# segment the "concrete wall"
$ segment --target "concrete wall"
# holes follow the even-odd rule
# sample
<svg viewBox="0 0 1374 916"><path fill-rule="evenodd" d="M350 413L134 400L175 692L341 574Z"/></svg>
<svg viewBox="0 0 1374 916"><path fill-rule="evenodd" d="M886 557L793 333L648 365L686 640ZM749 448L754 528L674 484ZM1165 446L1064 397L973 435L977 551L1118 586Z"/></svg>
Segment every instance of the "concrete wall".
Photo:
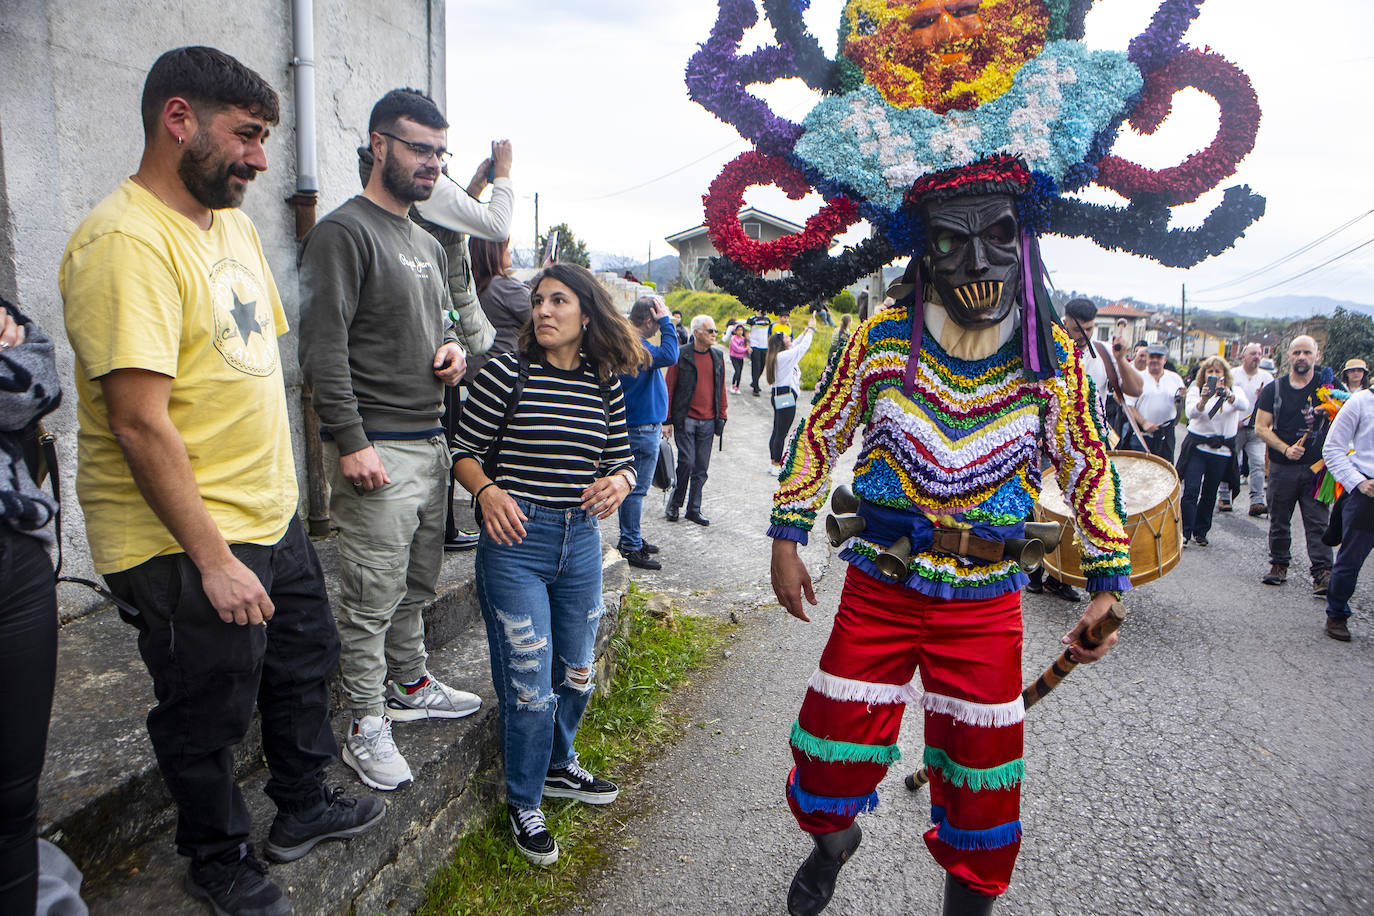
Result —
<svg viewBox="0 0 1374 916"><path fill-rule="evenodd" d="M56 275L67 238L87 212L137 167L142 146L139 100L147 69L165 49L188 44L210 44L240 59L267 79L282 96L282 120L267 142L269 169L252 184L243 207L256 224L293 326L298 304L293 210L283 201L295 191L291 4L283 0L244 0L227 8L223 0L111 3L100 0L0 0L0 223L0 293L12 299L57 340L59 367L67 387L66 402L49 424L58 435L65 474L64 531L66 570L90 574L88 547L72 485L75 469L75 395L72 386L72 353L66 344ZM403 85L427 90L444 106L444 0L315 0L316 94L321 216L359 191L355 148L363 142L371 105L386 90ZM305 493L300 430L300 377L294 332L281 341L301 484ZM64 588L64 611L88 599Z"/></svg>

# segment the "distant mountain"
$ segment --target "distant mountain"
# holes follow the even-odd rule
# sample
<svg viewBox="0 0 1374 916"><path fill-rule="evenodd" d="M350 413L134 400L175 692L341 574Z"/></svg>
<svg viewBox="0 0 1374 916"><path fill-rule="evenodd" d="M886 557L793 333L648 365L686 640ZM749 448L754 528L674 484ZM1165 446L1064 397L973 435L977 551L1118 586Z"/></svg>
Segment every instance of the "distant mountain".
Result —
<svg viewBox="0 0 1374 916"><path fill-rule="evenodd" d="M655 258L649 267L643 262L631 264L626 256L592 250L589 254L593 270L612 270L622 275L627 269L642 281L651 280L661 290L677 278L679 271L679 257L674 253Z"/></svg>
<svg viewBox="0 0 1374 916"><path fill-rule="evenodd" d="M1317 315L1332 315L1338 307L1353 312L1374 316L1374 305L1322 296L1285 295L1271 297L1229 308L1224 311L1241 317L1267 319L1279 318L1296 320Z"/></svg>

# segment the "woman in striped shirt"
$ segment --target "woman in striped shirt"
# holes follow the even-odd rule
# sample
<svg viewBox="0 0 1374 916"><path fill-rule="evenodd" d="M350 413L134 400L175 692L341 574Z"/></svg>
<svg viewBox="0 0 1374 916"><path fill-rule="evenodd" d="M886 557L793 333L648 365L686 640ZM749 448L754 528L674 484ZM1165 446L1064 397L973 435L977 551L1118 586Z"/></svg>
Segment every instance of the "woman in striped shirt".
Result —
<svg viewBox="0 0 1374 916"><path fill-rule="evenodd" d="M475 496L483 528L476 556L477 595L487 629L494 686L499 700L510 821L518 850L534 864L552 864L559 854L540 809L543 795L608 805L618 794L617 786L581 768L572 744L593 687L594 644L602 613L601 548L598 520L612 516L636 481L618 373L636 373L648 360L639 338L589 271L574 265L554 264L534 279L531 321L522 330L517 351L490 359L473 382L456 438L454 477Z"/></svg>

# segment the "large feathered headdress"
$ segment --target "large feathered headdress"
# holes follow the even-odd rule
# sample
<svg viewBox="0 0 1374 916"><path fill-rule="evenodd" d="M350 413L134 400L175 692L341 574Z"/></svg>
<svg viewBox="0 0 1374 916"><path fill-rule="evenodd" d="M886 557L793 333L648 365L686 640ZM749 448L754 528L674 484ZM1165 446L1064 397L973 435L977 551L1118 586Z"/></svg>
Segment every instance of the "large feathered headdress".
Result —
<svg viewBox="0 0 1374 916"><path fill-rule="evenodd" d="M754 0L720 0L716 26L687 66L689 96L740 131L756 147L725 166L704 197L707 229L721 257L711 263L712 280L753 306L784 308L835 292L902 255L922 256L925 246L919 203L925 195L972 187L1005 189L1013 194L1026 233L1089 237L1099 244L1184 268L1225 250L1263 213L1264 200L1245 186L1231 187L1199 227L1169 228L1170 210L1218 186L1253 147L1261 111L1246 75L1219 55L1182 45L1182 37L1204 0L1163 0L1149 26L1122 52L1089 50L1081 41L1089 0L849 0L842 15L839 55L829 59L803 23L809 0L762 0L778 43L741 54L742 33L759 20ZM1188 86L1211 95L1220 106L1220 128L1211 144L1173 167L1155 172L1110 153L1123 120L1149 134L1168 116L1174 94ZM814 190L827 201L800 232L768 243L746 237L737 217L747 187L774 183L795 200ZM780 118L748 87L797 76L825 96L799 124ZM863 217L879 230L872 238L831 257L833 238ZM1124 208L1093 205L1071 195L1092 183L1112 189L1129 200ZM786 271L782 279L764 279L767 271Z"/></svg>

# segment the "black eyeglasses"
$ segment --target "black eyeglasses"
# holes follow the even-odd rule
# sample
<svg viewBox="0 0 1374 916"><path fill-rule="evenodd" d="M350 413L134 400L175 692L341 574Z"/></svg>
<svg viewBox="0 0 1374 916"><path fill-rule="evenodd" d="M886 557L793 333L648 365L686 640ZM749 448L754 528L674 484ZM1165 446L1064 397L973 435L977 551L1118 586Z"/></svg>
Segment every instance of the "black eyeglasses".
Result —
<svg viewBox="0 0 1374 916"><path fill-rule="evenodd" d="M436 147L426 144L412 142L385 131L376 131L380 134L396 141L407 147L423 162L428 162L431 157L436 157L441 165L446 164L452 156L447 149L442 147Z"/></svg>

